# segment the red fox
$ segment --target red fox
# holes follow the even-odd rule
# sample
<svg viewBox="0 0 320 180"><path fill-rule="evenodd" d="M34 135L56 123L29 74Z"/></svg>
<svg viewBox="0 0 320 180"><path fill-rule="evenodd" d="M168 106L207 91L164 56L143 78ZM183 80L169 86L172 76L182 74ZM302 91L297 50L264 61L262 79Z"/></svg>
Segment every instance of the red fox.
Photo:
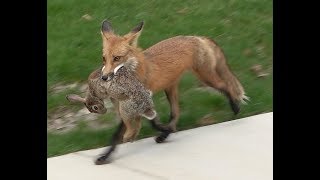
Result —
<svg viewBox="0 0 320 180"><path fill-rule="evenodd" d="M155 93L159 91L164 90L170 105L171 110L169 126L175 130L179 117L178 90L178 84L181 77L185 71L190 70L201 81L205 84L223 93L228 99L234 114L238 114L240 108L239 106L240 102L245 103L249 98L245 94L243 87L236 77L231 71L226 61L225 55L220 47L214 41L207 37L197 36L177 36L162 41L150 47L144 51L137 47L139 37L143 28L144 22L142 21L139 25L134 28L127 34L123 36L118 35L113 32L110 21L104 20L102 23L101 32L103 45L102 54L102 60L105 67L102 72L101 79L107 80L113 76L114 69L120 64L126 64L135 70L136 77L145 85L145 87Z"/></svg>

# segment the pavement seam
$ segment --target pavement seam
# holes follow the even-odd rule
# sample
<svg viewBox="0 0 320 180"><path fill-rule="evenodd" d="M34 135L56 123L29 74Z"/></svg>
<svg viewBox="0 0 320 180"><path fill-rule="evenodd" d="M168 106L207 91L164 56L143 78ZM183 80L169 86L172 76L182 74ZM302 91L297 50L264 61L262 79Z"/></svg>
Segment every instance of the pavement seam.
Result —
<svg viewBox="0 0 320 180"><path fill-rule="evenodd" d="M123 164L117 162L113 162L110 164L105 164L108 165L113 165L113 166L125 171L129 171L134 173L139 174L150 177L151 178L159 180L168 180L168 178L158 175L147 172L140 169L135 168L127 166ZM76 152L72 154L83 158L91 158L89 159L95 158L92 156L83 154L80 152Z"/></svg>
<svg viewBox="0 0 320 180"><path fill-rule="evenodd" d="M124 165L117 162L113 163L113 165L114 165L121 169L125 169L130 171L136 173L151 177L156 179L163 180L168 180L168 178L158 175L147 172L143 170L127 166Z"/></svg>

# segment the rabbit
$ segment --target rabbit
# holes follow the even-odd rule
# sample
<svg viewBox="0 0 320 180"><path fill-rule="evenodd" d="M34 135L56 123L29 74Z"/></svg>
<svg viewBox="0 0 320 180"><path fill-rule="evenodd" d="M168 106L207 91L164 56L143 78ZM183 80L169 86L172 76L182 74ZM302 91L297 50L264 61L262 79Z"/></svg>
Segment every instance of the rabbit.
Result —
<svg viewBox="0 0 320 180"><path fill-rule="evenodd" d="M89 75L88 80L88 90L87 94L85 98L83 98L80 96L75 94L71 94L66 97L69 101L74 103L79 102L84 103L84 104L91 113L106 114L107 110L104 105L104 101L103 100L107 98L110 98L117 110L118 115L119 116L120 116L119 111L121 109L118 108L119 104L115 99L109 96L106 90L107 86L106 87L107 83L102 80L101 79L101 68L98 68L98 69L94 71ZM137 136L141 128L141 118L135 117L137 118L133 118L134 122L133 122L127 118L123 119L122 117L122 121L125 121L126 128L126 132L122 140L122 142L133 141ZM120 94L115 97L118 99L122 99L121 94ZM133 127L133 123L135 124Z"/></svg>
<svg viewBox="0 0 320 180"><path fill-rule="evenodd" d="M78 95L72 94L67 96L67 99L72 102L83 102L90 112L102 114L108 112L104 106L103 99L110 98L114 105L121 120L120 126L114 134L111 143L111 147L95 161L96 165L104 164L109 156L115 149L116 145L121 139L121 134L125 131L123 138L123 142L132 141L136 138L141 128L141 116L142 116L150 120L152 127L161 132L160 136L156 137L156 142L159 143L163 142L173 130L169 127L165 127L159 123L159 119L155 110L152 98L152 92L146 89L140 81L135 77L134 73L130 70L131 66L125 67L123 63L114 70L112 78L107 81L103 81L101 78L101 72L104 67L98 69L91 73L88 79L88 92L86 98L83 98ZM136 127L131 126L134 121L136 123Z"/></svg>
<svg viewBox="0 0 320 180"><path fill-rule="evenodd" d="M106 92L104 87L101 86L101 78L100 80L101 74L101 68L98 68L98 69L94 71L89 75L88 80L88 90L87 94L85 98L83 98L80 96L75 94L71 94L66 96L67 100L74 103L79 102L84 103L88 110L93 113L104 114L108 111L107 110L104 105L104 99L108 98L108 96Z"/></svg>
<svg viewBox="0 0 320 180"><path fill-rule="evenodd" d="M117 100L119 104L119 110L120 116L125 124L127 129L124 135L124 141L133 141L137 134L137 128L133 128L131 124L132 119L138 119L142 116L150 120L158 121L157 113L154 108L154 104L152 98L152 92L144 87L144 85L139 81L131 70L130 71L131 66L124 66L127 64L120 64L115 68L113 73L104 85L109 96Z"/></svg>

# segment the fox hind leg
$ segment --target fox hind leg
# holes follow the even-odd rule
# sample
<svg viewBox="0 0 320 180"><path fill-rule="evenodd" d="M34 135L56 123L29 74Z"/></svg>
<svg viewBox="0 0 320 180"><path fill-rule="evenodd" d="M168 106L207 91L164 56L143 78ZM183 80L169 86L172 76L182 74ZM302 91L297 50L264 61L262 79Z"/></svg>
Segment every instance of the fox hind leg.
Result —
<svg viewBox="0 0 320 180"><path fill-rule="evenodd" d="M213 71L208 71L211 73L205 72L194 71L194 72L199 79L207 85L219 91L225 95L228 98L231 108L235 115L239 113L240 109L240 103L232 98L230 88L229 88L227 83L223 80L215 70L211 70Z"/></svg>
<svg viewBox="0 0 320 180"><path fill-rule="evenodd" d="M180 113L179 105L178 92L178 83L175 83L174 85L166 89L165 88L165 93L168 100L170 104L170 116L169 125L175 133L176 129L177 131L176 126L177 124L179 119Z"/></svg>

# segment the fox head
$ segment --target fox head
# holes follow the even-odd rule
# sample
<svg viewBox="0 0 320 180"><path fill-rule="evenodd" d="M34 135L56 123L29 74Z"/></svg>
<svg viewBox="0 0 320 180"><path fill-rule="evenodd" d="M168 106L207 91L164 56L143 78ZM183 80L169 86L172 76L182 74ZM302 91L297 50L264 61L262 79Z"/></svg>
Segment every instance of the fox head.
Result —
<svg viewBox="0 0 320 180"><path fill-rule="evenodd" d="M104 66L102 72L101 78L104 80L109 80L122 65L133 71L135 70L139 63L138 62L140 51L137 46L137 42L143 28L144 23L143 21L124 36L120 36L114 33L111 26L111 23L106 20L102 22L101 32L103 45L102 54L102 58Z"/></svg>

